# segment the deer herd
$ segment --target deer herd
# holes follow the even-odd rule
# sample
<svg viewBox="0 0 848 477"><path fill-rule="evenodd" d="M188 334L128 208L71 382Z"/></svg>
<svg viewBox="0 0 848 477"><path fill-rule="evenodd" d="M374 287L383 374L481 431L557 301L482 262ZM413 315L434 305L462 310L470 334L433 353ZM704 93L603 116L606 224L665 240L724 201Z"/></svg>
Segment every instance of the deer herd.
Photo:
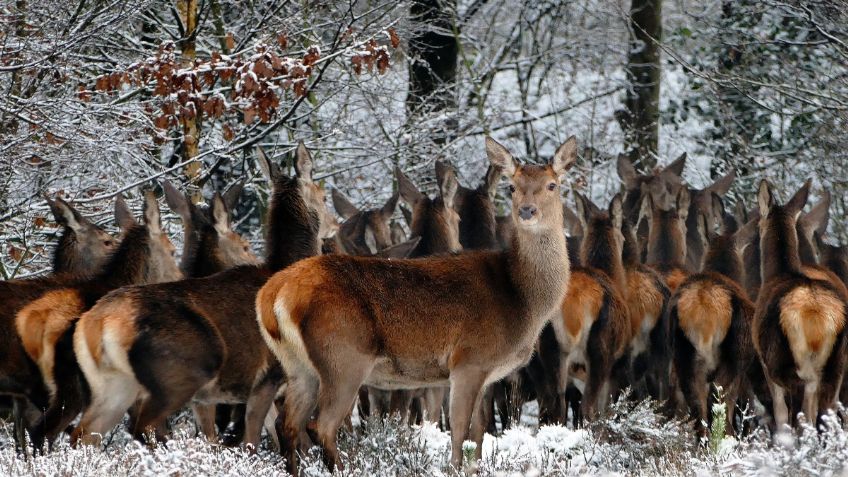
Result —
<svg viewBox="0 0 848 477"><path fill-rule="evenodd" d="M256 160L270 184L263 259L254 256L247 241L232 229L231 214L243 188L241 182L203 207L164 182L165 202L181 220L185 238L180 263L161 222L159 205L152 190L144 191L142 221L137 220L119 195L114 206L120 237L115 239L60 198L47 202L64 231L55 253L52 273L41 278L0 281L0 394L11 398L18 446L45 452L62 432L70 432L71 445L95 445L129 414L129 431L142 442L168 439L167 417L189 406L206 439L257 448L264 427L295 475L299 454L317 444L329 469L342 467L336 437L356 407L361 418L397 413L413 424L428 419L451 431L451 465L462 466L464 440L475 440L480 459L484 432L495 432L496 412L503 428L517 421L521 403L537 399L541 423L565 423L570 412L575 427L595 419L628 387L631 399L655 398L669 415L690 416L699 439L708 433L712 401L725 400L728 432L745 432L742 414L756 408L760 420L775 431L796 423L801 412L814 422L841 399L845 369L848 254L843 247L825 242L830 195L826 194L806 213L810 180L784 203L768 181L759 183L756 208L726 207L725 198L735 179L733 172L698 191L681 180L686 157L643 175L623 156L617 162L623 189L603 208L575 191L573 208L564 204L561 181L577 159L577 141L571 136L545 164L521 163L491 137L484 141L490 165L479 188L464 188L450 164L436 161L437 198L430 198L397 168L395 193L381 208L361 210L335 188L331 199L342 223L327 209L323 188L313 179L311 154L301 142L293 157L295 176L287 176L259 150ZM495 197L501 177L508 179L511 213L496 217ZM392 219L400 206L407 227Z"/></svg>

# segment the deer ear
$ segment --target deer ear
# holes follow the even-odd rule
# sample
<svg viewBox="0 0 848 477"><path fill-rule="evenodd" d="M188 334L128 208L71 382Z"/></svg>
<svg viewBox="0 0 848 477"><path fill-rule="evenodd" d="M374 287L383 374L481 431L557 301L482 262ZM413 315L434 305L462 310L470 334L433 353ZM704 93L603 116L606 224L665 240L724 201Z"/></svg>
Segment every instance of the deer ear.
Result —
<svg viewBox="0 0 848 477"><path fill-rule="evenodd" d="M230 231L230 215L226 203L220 194L216 192L213 198L211 209L214 228L219 235L224 235Z"/></svg>
<svg viewBox="0 0 848 477"><path fill-rule="evenodd" d="M690 202L690 195L689 191L687 187L681 187L677 195L675 204L676 206L678 215L682 221L686 221L689 212Z"/></svg>
<svg viewBox="0 0 848 477"><path fill-rule="evenodd" d="M395 169L395 175L398 182L398 189L401 199L411 207L414 207L416 203L424 198L424 196L404 173L397 166Z"/></svg>
<svg viewBox="0 0 848 477"><path fill-rule="evenodd" d="M727 193L734 182L736 177L735 169L730 171L730 172L718 179L711 185L706 189L711 192L718 195L720 197L724 197Z"/></svg>
<svg viewBox="0 0 848 477"><path fill-rule="evenodd" d="M578 192L574 192L576 215L584 232L588 229L588 225L593 209L587 198Z"/></svg>
<svg viewBox="0 0 848 477"><path fill-rule="evenodd" d="M238 203L239 199L243 191L245 183L244 180L240 180L233 185L224 193L222 197L228 211L234 211Z"/></svg>
<svg viewBox="0 0 848 477"><path fill-rule="evenodd" d="M770 185L766 179L762 179L760 183L758 190L757 198L759 211L761 217L767 217L771 208L774 204L774 197Z"/></svg>
<svg viewBox="0 0 848 477"><path fill-rule="evenodd" d="M452 168L447 162L440 160L435 161L435 171L436 179L438 184L442 184L445 180L448 175L452 173L455 174Z"/></svg>
<svg viewBox="0 0 848 477"><path fill-rule="evenodd" d="M399 192L396 191L383 206L381 209L381 214L385 220L389 219L393 216L398 204L399 198Z"/></svg>
<svg viewBox="0 0 848 477"><path fill-rule="evenodd" d="M635 168L629 158L626 154L619 154L616 165L617 165L617 173L624 184L626 189L630 190L638 188L638 174Z"/></svg>
<svg viewBox="0 0 848 477"><path fill-rule="evenodd" d="M714 192L710 192L711 208L713 216L716 220L720 221L727 215L723 200L722 200L721 196Z"/></svg>
<svg viewBox="0 0 848 477"><path fill-rule="evenodd" d="M811 186L811 179L807 179L804 184L785 205L790 214L795 216L796 220L798 216L802 211L808 199Z"/></svg>
<svg viewBox="0 0 848 477"><path fill-rule="evenodd" d="M274 182L280 174L278 169L275 164L272 164L262 148L258 147L256 148L257 154L256 156L259 167L263 174L263 175L268 182Z"/></svg>
<svg viewBox="0 0 848 477"><path fill-rule="evenodd" d="M444 204L447 208L453 209L456 196L458 191L459 185L455 172L451 169L444 173L444 176L439 181L440 194Z"/></svg>
<svg viewBox="0 0 848 477"><path fill-rule="evenodd" d="M161 216L159 206L154 193L151 189L143 191L144 199L143 214L148 231L153 235L157 235L162 233L161 224Z"/></svg>
<svg viewBox="0 0 848 477"><path fill-rule="evenodd" d="M665 166L661 173L662 175L672 174L678 178L682 177L683 171L684 171L687 158L687 153L683 152L677 159Z"/></svg>
<svg viewBox="0 0 848 477"><path fill-rule="evenodd" d="M421 239L420 235L404 242L386 248L380 251L377 255L384 258L400 259L407 258L417 246Z"/></svg>
<svg viewBox="0 0 848 477"><path fill-rule="evenodd" d="M552 166L556 174L560 176L574 164L577 158L577 142L575 136L571 136L561 145L557 149L553 157Z"/></svg>
<svg viewBox="0 0 848 477"><path fill-rule="evenodd" d="M710 222L705 213L699 210L696 214L696 222L697 232L699 237L704 245L709 244L712 231L709 225Z"/></svg>
<svg viewBox="0 0 848 477"><path fill-rule="evenodd" d="M490 137L488 135L485 139L485 145L488 158L491 164L497 168L499 168L504 176L511 177L514 175L519 166L519 165L510 152L502 145Z"/></svg>
<svg viewBox="0 0 848 477"><path fill-rule="evenodd" d="M348 198L343 193L334 187L331 191L331 197L334 209L343 219L347 220L360 212L358 208L350 202Z"/></svg>
<svg viewBox="0 0 848 477"><path fill-rule="evenodd" d="M623 207L623 203L622 198L620 193L617 193L613 198L609 206L609 210L608 212L613 224L614 228L620 231L622 229L624 221Z"/></svg>
<svg viewBox="0 0 848 477"><path fill-rule="evenodd" d="M502 174L501 168L494 165L490 164L488 168L485 176L483 185L486 192L490 200L494 200L496 196L499 180Z"/></svg>
<svg viewBox="0 0 848 477"><path fill-rule="evenodd" d="M412 211L402 205L399 207L404 218L407 224L407 226L411 227L413 220L413 215Z"/></svg>
<svg viewBox="0 0 848 477"><path fill-rule="evenodd" d="M829 191L825 191L821 200L806 213L800 220L805 233L810 236L814 233L825 234L829 223L829 209L831 202L831 195Z"/></svg>
<svg viewBox="0 0 848 477"><path fill-rule="evenodd" d="M298 177L310 182L313 182L313 161L310 153L303 141L299 141L296 150L295 169Z"/></svg>
<svg viewBox="0 0 848 477"><path fill-rule="evenodd" d="M55 219L59 224L72 230L75 232L81 232L84 224L84 218L71 206L61 198L57 197L54 202L48 198L47 200Z"/></svg>
<svg viewBox="0 0 848 477"><path fill-rule="evenodd" d="M735 232L734 237L734 241L740 254L744 252L744 249L752 243L758 231L758 226L759 218L753 218L746 223Z"/></svg>
<svg viewBox="0 0 848 477"><path fill-rule="evenodd" d="M563 213L564 223L569 232L570 236L584 236L583 226L580 219L577 214L573 211L567 205L563 203L562 208Z"/></svg>
<svg viewBox="0 0 848 477"><path fill-rule="evenodd" d="M191 213L186 196L182 193L169 181L164 181L163 186L166 203L171 210L173 212L180 216L184 223L191 220Z"/></svg>
<svg viewBox="0 0 848 477"><path fill-rule="evenodd" d="M650 222L652 218L654 206L654 203L652 195L650 192L644 192L642 195L641 205L636 225L637 229L644 220Z"/></svg>
<svg viewBox="0 0 848 477"><path fill-rule="evenodd" d="M115 216L116 222L119 228L125 231L138 224L126 203L122 195L116 195L115 206Z"/></svg>

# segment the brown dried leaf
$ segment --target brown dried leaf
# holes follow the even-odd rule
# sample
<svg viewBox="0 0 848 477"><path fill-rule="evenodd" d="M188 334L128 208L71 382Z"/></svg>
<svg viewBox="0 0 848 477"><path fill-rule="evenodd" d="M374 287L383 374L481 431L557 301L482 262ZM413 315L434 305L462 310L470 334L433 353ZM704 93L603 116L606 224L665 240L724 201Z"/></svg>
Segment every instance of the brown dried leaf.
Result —
<svg viewBox="0 0 848 477"><path fill-rule="evenodd" d="M396 31L393 27L391 27L387 30L390 38L390 41L392 48L398 48L398 47L400 43L400 39Z"/></svg>

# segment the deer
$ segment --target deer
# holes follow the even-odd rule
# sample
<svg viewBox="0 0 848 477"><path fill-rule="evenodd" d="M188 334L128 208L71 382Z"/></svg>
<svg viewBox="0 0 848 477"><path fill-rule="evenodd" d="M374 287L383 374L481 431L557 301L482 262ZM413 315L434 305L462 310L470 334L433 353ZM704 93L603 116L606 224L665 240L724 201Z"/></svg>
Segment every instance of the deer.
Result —
<svg viewBox="0 0 848 477"><path fill-rule="evenodd" d="M288 376L282 432L288 471L297 472L299 439L317 405L318 413L308 428L323 450L324 461L329 469L342 468L336 444L338 427L352 407L361 384L391 389L450 385L451 463L458 469L462 461L462 443L467 436L472 412L479 404L484 386L500 379L529 360L539 333L561 304L571 276L563 232L560 179L576 159L576 139L571 137L557 149L550 164L524 165L515 160L506 148L487 136L485 141L488 160L509 177L515 233L510 250L473 252L419 259L395 260L329 255L303 260L276 274L263 286L256 298L257 320L263 337L283 366Z"/></svg>
<svg viewBox="0 0 848 477"><path fill-rule="evenodd" d="M674 367L678 385L695 423L696 434L701 438L707 438L709 414L708 409L710 382L722 387L727 408L726 430L733 434L734 412L738 398L747 394L747 380L752 365L757 365L751 338L751 325L754 313L754 306L741 286L745 274L735 235L739 228L734 216L723 213L724 208L720 197L712 192L712 210L715 214L698 211L695 225L703 243L708 244L702 261L701 272L689 276L676 291L669 307L670 320L674 327ZM720 234L714 232L716 214L722 218Z"/></svg>
<svg viewBox="0 0 848 477"><path fill-rule="evenodd" d="M777 204L772 187L766 179L759 184L757 199L760 213L759 227L760 237L762 287L756 303L752 331L755 350L762 364L766 381L772 396L775 420L779 430L789 423L789 410L786 399L803 403L802 410L809 420L819 420L819 412L833 407L844 376L846 355L846 297L843 288L838 287L830 280L809 276L804 273L798 247L797 221L808 198L811 181L806 181L802 188L783 205Z"/></svg>
<svg viewBox="0 0 848 477"><path fill-rule="evenodd" d="M333 188L331 192L333 206L345 221L340 225L337 237L345 242L351 250L346 250L344 246L339 250L359 255L366 254L375 254L398 243L393 242L390 220L395 211L399 198L399 193L394 193L382 207L363 211L353 205L347 197L337 189Z"/></svg>
<svg viewBox="0 0 848 477"><path fill-rule="evenodd" d="M161 227L159 207L153 192L149 190L144 193L144 224L138 224L121 198L116 201L116 215L124 233L121 243L111 255L101 271L83 280L61 283L51 288L21 308L14 317L14 329L19 343L33 367L33 379L43 382L48 394L45 414L29 429L34 445L39 449L43 441L43 430L57 434L71 420L63 416L62 407L79 407L79 396L82 392L76 379L75 364L69 346L69 338L78 316L109 291L129 284L165 282L182 277L174 258L175 248ZM70 393L58 392L64 389L74 390Z"/></svg>
<svg viewBox="0 0 848 477"><path fill-rule="evenodd" d="M259 442L262 426L276 394L284 379L283 371L264 342L255 323L253 310L256 294L270 276L296 262L319 253L322 229L332 230L321 223L327 217L334 220L325 207L323 190L313 179L313 163L309 152L301 141L296 148L295 177L286 176L259 153L259 165L272 185L264 264L237 266L207 277L188 279L168 284L125 288L106 296L81 317L73 336L73 347L91 394L90 403L72 434L72 442L97 446L103 434L117 424L129 407L138 402L131 426L134 437L142 441L148 429L158 427L167 416L188 403L204 405L247 403L243 444L254 451ZM201 428L208 439L215 439L214 413L199 416Z"/></svg>
<svg viewBox="0 0 848 477"><path fill-rule="evenodd" d="M62 228L62 233L53 254L51 276L32 279L14 279L0 282L0 301L5 305L0 312L0 324L6 331L0 333L4 337L0 343L0 358L11 365L0 372L18 374L17 370L11 369L27 359L20 353L20 347L8 342L14 340L13 325L14 315L27 303L37 298L40 294L63 281L81 280L97 272L103 265L118 244L116 239L81 214L61 197L52 200L47 198L47 203L56 221ZM27 384L12 380L0 386L0 394L12 390L12 413L14 417L14 433L17 447L25 447L25 429L39 418L40 411L46 404L46 391L30 379L30 375L25 372L20 376ZM30 401L27 396L38 395L37 401Z"/></svg>
<svg viewBox="0 0 848 477"><path fill-rule="evenodd" d="M625 297L631 324L631 339L629 351L629 380L636 398L641 399L648 396L661 401L668 397L669 375L672 354L670 330L666 312L671 293L662 276L654 269L640 262L640 250L634 228L626 220L621 228L624 241L622 253L622 264L624 268L626 280L626 288Z"/></svg>
<svg viewBox="0 0 848 477"><path fill-rule="evenodd" d="M625 354L630 343L630 322L624 294L626 279L621 259L624 238L621 232L624 218L621 195L615 195L607 211L603 211L582 194L575 193L577 214L584 232L580 253L581 266L572 268L569 288L561 305L560 315L551 321L560 347L559 392L564 393L571 379L570 372L573 365L582 365L587 369L581 412L584 418L592 418L606 407L608 395L616 388L612 369ZM560 409L565 410L567 405L563 402Z"/></svg>
<svg viewBox="0 0 848 477"><path fill-rule="evenodd" d="M656 167L647 174L639 174L626 154L620 154L617 159L616 166L618 174L623 183L623 205L626 219L633 225L637 227L635 231L639 242L640 260L644 262L647 254L648 232L648 224L640 220L641 206L646 195L650 195L663 207L668 207L670 202L676 197L680 189L684 188L682 178L688 154L684 153L663 168Z"/></svg>
<svg viewBox="0 0 848 477"><path fill-rule="evenodd" d="M415 185L399 168L394 169L401 200L411 208L410 226L411 236L420 238L417 246L409 253L409 258L419 258L434 255L459 252L462 248L460 241L460 217L456 209L456 201L460 188L455 171L442 161L436 161L435 166L439 195L432 199L418 189ZM431 420L439 420L443 396L443 388L431 387L427 389L400 389L389 392L373 388L369 392L379 414L396 413L405 419L412 405L421 406L412 417L413 422L423 413Z"/></svg>
<svg viewBox="0 0 848 477"><path fill-rule="evenodd" d="M193 203L190 196L179 192L174 185L167 181L163 185L167 205L181 218L184 232L184 243L180 266L181 271L186 278L194 278L208 276L236 265L258 262L246 240L232 228L231 212L235 207L243 189L243 182L236 183L223 195L215 191L209 206L204 209Z"/></svg>
<svg viewBox="0 0 848 477"><path fill-rule="evenodd" d="M835 245L825 242L820 233L815 233L814 237L820 254L820 259L821 265L825 267L837 276L844 284L848 285L848 248L843 244Z"/></svg>
<svg viewBox="0 0 848 477"><path fill-rule="evenodd" d="M57 223L62 226L63 230L53 256L52 274L66 274L74 276L87 276L97 272L118 243L111 235L82 215L74 208L58 196L55 200L46 199Z"/></svg>
<svg viewBox="0 0 848 477"><path fill-rule="evenodd" d="M662 276L671 292L674 292L686 277L688 273L685 268L687 224L690 201L689 192L687 188L680 188L671 206L663 206L655 200L653 194L646 194L642 203L639 222L648 224L648 230L647 255L645 263L655 269Z"/></svg>
<svg viewBox="0 0 848 477"><path fill-rule="evenodd" d="M686 255L686 269L693 273L699 271L705 251L708 245L702 241L703 237L698 231L699 213L704 213L710 221L722 221L721 212L713 209L714 202L713 195L724 198L735 180L736 176L735 171L732 170L703 189L689 188L690 206L687 214Z"/></svg>

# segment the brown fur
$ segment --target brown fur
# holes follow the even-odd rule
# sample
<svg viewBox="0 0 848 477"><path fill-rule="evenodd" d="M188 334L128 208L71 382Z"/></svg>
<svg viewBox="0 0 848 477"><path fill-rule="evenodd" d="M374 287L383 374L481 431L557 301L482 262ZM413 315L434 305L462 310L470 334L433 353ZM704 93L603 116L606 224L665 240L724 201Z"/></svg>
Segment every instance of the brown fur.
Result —
<svg viewBox="0 0 848 477"><path fill-rule="evenodd" d="M59 342L73 326L80 314L111 289L134 283L178 278L181 274L173 260L173 246L161 229L158 206L152 193L145 193L145 225L133 225L126 231L124 239L101 273L89 279L48 292L19 311L16 320L22 341L31 344L37 342L42 346L29 348L30 357L36 364L50 392L50 408L61 407L60 399L68 399L67 393L75 393L69 402L74 401L81 392L74 381L73 371L64 372L62 376L57 376L55 371L59 365L73 367L74 359L69 349L59 349ZM36 423L30 431L36 446L40 446L45 428L50 436L59 431L51 420L54 415L49 412L42 418L47 424ZM64 383L71 383L69 392L63 391ZM56 383L61 378L63 384Z"/></svg>
<svg viewBox="0 0 848 477"><path fill-rule="evenodd" d="M843 287L837 287L832 280L810 277L804 273L799 253L796 223L809 193L809 181L783 206L777 205L769 184L764 180L759 187L758 201L762 216L760 223L761 260L763 287L758 298L753 326L754 345L763 366L774 403L774 414L778 425L789 423L789 411L786 398L793 407L803 400L803 410L810 419L818 419L821 412L833 406L844 376L846 357L846 343L845 320L847 296Z"/></svg>
<svg viewBox="0 0 848 477"><path fill-rule="evenodd" d="M471 414L481 398L481 389L486 383L498 380L529 359L539 332L562 301L569 275L558 186L560 176L577 155L573 138L557 151L553 166L518 166L504 147L487 138L487 149L492 164L502 167L513 183L513 217L517 224L512 249L504 252L470 252L456 256L394 261L331 255L308 259L278 273L257 295L257 309L266 310L272 301L282 341L274 340L263 327L263 335L288 373L284 429L289 471L297 473L299 438L316 403L319 412L313 429L325 453L325 461L331 469L340 463L336 447L336 433L364 381L385 389L451 384L452 463L458 467L461 461L461 445L468 432Z"/></svg>
<svg viewBox="0 0 848 477"><path fill-rule="evenodd" d="M324 204L313 200L312 183L304 177L294 178L284 177L260 155L260 164L273 184L268 226L265 266L241 265L208 277L185 280L165 285L128 288L112 294L108 300L117 311L109 314L104 301L81 318L80 330L74 335L74 348L80 358L82 369L92 388L92 404L86 411L75 434L85 442L97 442L95 435L109 430L136 399L142 398L133 425L133 433L140 439L147 427L161 424L168 415L191 401L197 404L246 403L244 441L257 446L263 420L283 379L282 371L265 345L253 317L255 295L272 273L318 251L318 237L324 215L317 210L326 208ZM298 148L298 171L307 174L311 171L311 159L302 143ZM86 321L104 320L101 335L92 340L84 334ZM109 346L111 329L122 329L121 338ZM215 437L214 427L203 431L209 436ZM103 356L95 361L98 345Z"/></svg>

